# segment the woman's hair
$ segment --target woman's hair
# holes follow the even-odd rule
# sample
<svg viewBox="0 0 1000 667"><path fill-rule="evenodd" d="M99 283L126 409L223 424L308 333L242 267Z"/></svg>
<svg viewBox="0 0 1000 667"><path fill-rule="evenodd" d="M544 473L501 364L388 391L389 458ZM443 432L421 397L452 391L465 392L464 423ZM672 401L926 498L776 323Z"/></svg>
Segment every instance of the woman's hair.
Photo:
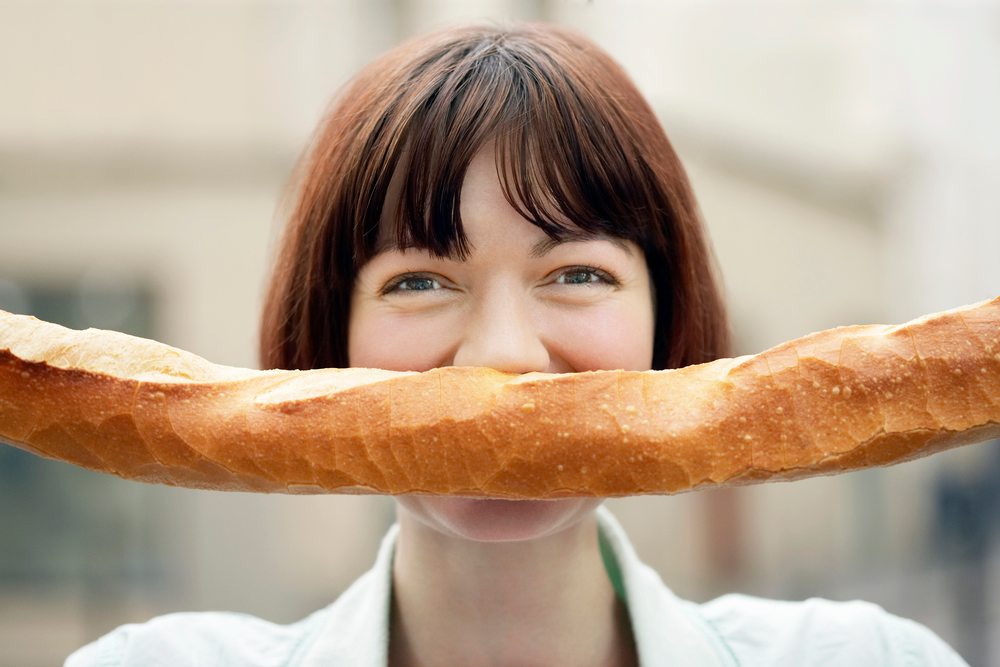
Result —
<svg viewBox="0 0 1000 667"><path fill-rule="evenodd" d="M379 243L425 249L438 256L464 257L469 249L460 218L460 197L465 171L478 149L491 142L495 145L498 172L506 199L525 218L556 240L575 228L632 241L643 250L655 291L655 331L653 369L663 369L708 361L728 353L728 327L712 258L685 172L649 105L617 63L589 40L562 27L528 24L505 28L476 26L449 29L406 42L364 68L336 97L298 168L297 189L266 295L261 322L260 353L262 368L304 369L348 366L348 328L352 288L359 269L376 254ZM392 219L382 219L390 182L397 173L398 193Z"/></svg>

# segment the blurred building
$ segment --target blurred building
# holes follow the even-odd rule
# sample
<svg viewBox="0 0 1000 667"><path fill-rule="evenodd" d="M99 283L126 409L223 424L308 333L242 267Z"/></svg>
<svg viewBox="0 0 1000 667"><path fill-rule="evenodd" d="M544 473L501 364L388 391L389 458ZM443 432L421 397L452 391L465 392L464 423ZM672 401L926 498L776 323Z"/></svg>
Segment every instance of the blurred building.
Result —
<svg viewBox="0 0 1000 667"><path fill-rule="evenodd" d="M843 324L898 321L1000 294L1000 85L1000 10L995 3L794 3L757 0L748 3L536 0L206 0L182 3L159 0L0 0L0 307L77 327L98 326L152 337L224 364L254 367L258 312L289 173L332 93L364 63L407 36L462 19L541 19L575 26L604 46L624 65L653 104L689 170L725 277L739 353L755 352L811 331ZM45 666L117 625L176 610L229 609L287 623L329 602L369 565L394 512L391 500L373 497L300 498L197 492L129 483L0 448L0 663ZM731 590L783 598L864 598L929 625L976 666L1000 663L1000 562L998 539L1000 457L995 444L959 450L903 466L799 483L611 502L644 557L680 595L701 600Z"/></svg>

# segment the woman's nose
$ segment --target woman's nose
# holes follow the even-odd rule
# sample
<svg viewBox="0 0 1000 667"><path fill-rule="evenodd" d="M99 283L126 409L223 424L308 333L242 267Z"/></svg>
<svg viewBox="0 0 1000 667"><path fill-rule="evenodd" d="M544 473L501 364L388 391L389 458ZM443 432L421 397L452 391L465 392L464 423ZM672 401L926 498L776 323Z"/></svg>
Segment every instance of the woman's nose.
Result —
<svg viewBox="0 0 1000 667"><path fill-rule="evenodd" d="M468 319L453 361L454 366L471 366L486 367L509 373L546 372L550 364L550 356L529 305L515 295L508 294L480 302Z"/></svg>

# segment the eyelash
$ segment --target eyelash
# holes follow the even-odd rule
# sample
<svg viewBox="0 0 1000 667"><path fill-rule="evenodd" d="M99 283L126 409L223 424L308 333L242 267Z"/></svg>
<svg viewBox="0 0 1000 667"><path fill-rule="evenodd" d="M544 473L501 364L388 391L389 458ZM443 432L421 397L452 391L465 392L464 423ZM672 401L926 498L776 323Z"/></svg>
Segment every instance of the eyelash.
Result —
<svg viewBox="0 0 1000 667"><path fill-rule="evenodd" d="M418 279L431 281L440 284L440 281L431 274L415 272L403 274L392 279L379 291L382 296L396 292L410 292L433 291L431 290L399 289L401 285L408 281Z"/></svg>
<svg viewBox="0 0 1000 667"><path fill-rule="evenodd" d="M620 285L620 281L608 271L594 266L581 265L566 267L560 270L554 282L555 284L591 286L597 284L603 284L614 287ZM411 280L424 280L433 282L440 285L441 281L432 274L417 272L412 272L399 275L388 282L379 292L383 296L398 292L429 292L437 290L400 289L402 285ZM558 282L559 279L572 274L581 274L588 273L594 276L599 280L587 280L583 282L574 283Z"/></svg>
<svg viewBox="0 0 1000 667"><path fill-rule="evenodd" d="M617 286L621 284L611 273L603 269L592 266L580 265L582 266L573 266L562 269L557 277L557 279L570 274L590 273L600 279L596 281L586 281L582 283L561 283L561 284L592 285L598 283L603 283L610 286Z"/></svg>

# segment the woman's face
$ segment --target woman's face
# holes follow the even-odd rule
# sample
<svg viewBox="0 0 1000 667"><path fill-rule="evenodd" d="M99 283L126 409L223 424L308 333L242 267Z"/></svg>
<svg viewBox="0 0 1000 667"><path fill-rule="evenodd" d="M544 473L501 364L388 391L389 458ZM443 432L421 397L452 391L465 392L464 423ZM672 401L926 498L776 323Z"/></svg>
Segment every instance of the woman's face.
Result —
<svg viewBox="0 0 1000 667"><path fill-rule="evenodd" d="M361 269L353 290L349 334L350 366L421 371L444 366L481 366L512 373L541 372L574 372L604 369L647 370L651 367L654 319L650 279L642 252L636 245L619 239L585 236L556 243L518 214L504 198L496 171L492 147L488 146L474 157L466 173L461 199L461 215L471 250L464 260L434 257L426 250L390 248L379 253ZM569 499L554 501L505 501L412 495L398 498L404 520L413 519L448 536L487 541L534 539L557 532L584 517L601 502L596 499Z"/></svg>

